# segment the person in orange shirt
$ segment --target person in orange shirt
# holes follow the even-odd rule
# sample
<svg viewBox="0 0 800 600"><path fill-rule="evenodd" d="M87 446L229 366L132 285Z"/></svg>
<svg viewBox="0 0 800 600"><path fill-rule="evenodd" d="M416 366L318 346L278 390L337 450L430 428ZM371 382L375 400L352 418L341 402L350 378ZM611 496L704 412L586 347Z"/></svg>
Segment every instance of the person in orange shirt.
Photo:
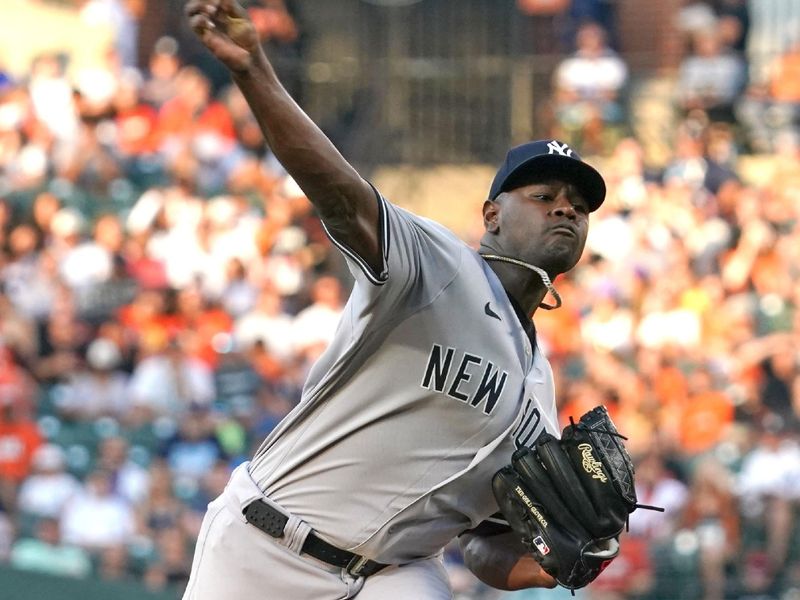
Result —
<svg viewBox="0 0 800 600"><path fill-rule="evenodd" d="M769 86L770 94L775 102L792 104L796 108L800 107L800 40L793 43L786 52L775 61Z"/></svg>
<svg viewBox="0 0 800 600"><path fill-rule="evenodd" d="M179 328L178 320L169 310L170 297L171 292L167 290L145 288L139 291L136 297L128 304L121 307L117 312L117 317L127 335L139 347L141 355L147 355L155 352L165 345L171 334Z"/></svg>
<svg viewBox="0 0 800 600"><path fill-rule="evenodd" d="M198 287L192 285L177 291L175 316L178 330L183 336L187 352L192 356L200 360L212 369L217 365L220 351L225 351L225 347L231 342L231 336L233 329L233 318L219 304L211 302L204 298L202 292Z"/></svg>
<svg viewBox="0 0 800 600"><path fill-rule="evenodd" d="M189 142L209 146L202 151L209 151L214 143L220 157L231 148L235 139L235 128L231 117L226 107L221 103L211 98L211 82L196 67L183 67L176 78L176 95L165 103L159 110L155 134L156 144L161 150L166 150L171 153L171 145Z"/></svg>
<svg viewBox="0 0 800 600"><path fill-rule="evenodd" d="M680 426L680 448L686 455L694 457L710 450L723 439L734 417L734 407L730 398L723 392L715 388L712 374L706 366L700 366L689 377L689 397L683 410Z"/></svg>
<svg viewBox="0 0 800 600"><path fill-rule="evenodd" d="M16 399L4 394L0 401L0 503L5 506L13 506L17 488L21 483L31 472L34 452L42 445L43 441L36 422L32 417L29 403L21 399Z"/></svg>
<svg viewBox="0 0 800 600"><path fill-rule="evenodd" d="M800 128L800 41L796 41L788 47L784 53L778 56L769 68L766 81L753 83L737 107L737 117L744 126L754 150L758 152L770 152L775 150L777 137L782 133L791 132L797 133Z"/></svg>

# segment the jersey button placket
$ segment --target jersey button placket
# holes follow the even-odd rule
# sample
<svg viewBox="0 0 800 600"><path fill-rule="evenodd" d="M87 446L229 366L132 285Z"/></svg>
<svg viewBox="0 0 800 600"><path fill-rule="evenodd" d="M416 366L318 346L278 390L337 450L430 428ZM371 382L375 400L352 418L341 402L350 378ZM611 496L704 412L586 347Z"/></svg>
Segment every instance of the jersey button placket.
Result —
<svg viewBox="0 0 800 600"><path fill-rule="evenodd" d="M524 339L524 347L525 363L524 367L525 369L525 373L530 373L534 365L532 349L530 342L526 339Z"/></svg>

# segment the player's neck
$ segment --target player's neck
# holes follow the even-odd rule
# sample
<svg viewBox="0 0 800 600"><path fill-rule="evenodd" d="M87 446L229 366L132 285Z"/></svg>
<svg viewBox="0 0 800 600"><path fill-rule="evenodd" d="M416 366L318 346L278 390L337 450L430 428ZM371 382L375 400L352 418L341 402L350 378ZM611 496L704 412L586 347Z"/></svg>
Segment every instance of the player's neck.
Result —
<svg viewBox="0 0 800 600"><path fill-rule="evenodd" d="M500 262L490 261L489 265L495 273L506 291L528 315L532 316L547 294L547 288L537 274L521 269L514 265Z"/></svg>

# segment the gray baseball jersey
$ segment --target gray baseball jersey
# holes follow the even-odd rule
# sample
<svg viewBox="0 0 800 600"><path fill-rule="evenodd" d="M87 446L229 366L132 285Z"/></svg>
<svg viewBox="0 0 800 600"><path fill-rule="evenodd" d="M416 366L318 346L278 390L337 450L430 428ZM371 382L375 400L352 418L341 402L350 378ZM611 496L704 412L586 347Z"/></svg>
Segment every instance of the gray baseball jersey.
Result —
<svg viewBox="0 0 800 600"><path fill-rule="evenodd" d="M440 224L410 213L380 198L380 235L384 260L383 271L374 274L362 259L334 239L346 258L356 281L333 342L314 366L305 385L301 402L266 439L250 464L251 477L270 499L304 520L328 542L385 563L407 562L436 553L459 533L482 522L497 510L490 483L493 474L508 462L516 444L530 444L543 430L559 435L551 368L540 351L535 352L501 284L484 259Z"/></svg>

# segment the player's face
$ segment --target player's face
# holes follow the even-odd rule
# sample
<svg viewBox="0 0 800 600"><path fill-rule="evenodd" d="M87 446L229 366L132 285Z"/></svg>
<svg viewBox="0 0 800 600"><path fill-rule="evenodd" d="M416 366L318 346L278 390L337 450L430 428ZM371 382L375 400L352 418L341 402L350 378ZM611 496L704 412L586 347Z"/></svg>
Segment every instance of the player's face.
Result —
<svg viewBox="0 0 800 600"><path fill-rule="evenodd" d="M497 240L506 255L521 259L544 269L552 276L568 271L576 265L583 251L588 233L589 205L574 185L557 179L549 179L519 187L501 195L497 201L498 216Z"/></svg>

